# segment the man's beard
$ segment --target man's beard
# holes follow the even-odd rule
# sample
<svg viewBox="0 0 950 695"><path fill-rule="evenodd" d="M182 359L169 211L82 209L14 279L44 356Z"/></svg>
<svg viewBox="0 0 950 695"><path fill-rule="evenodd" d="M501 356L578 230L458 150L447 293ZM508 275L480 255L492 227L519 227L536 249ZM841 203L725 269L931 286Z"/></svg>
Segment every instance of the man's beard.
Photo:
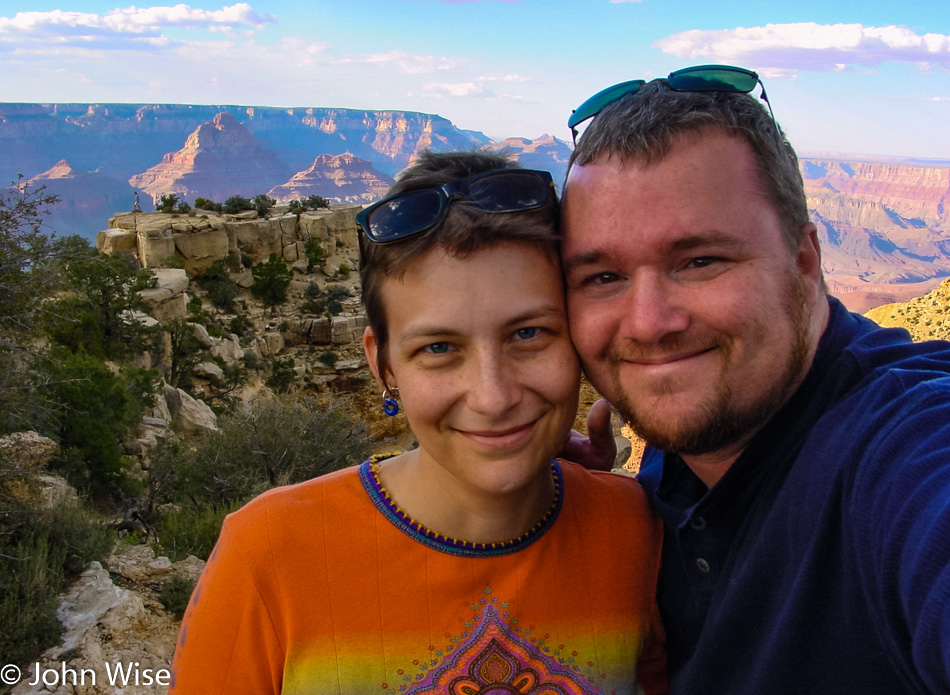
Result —
<svg viewBox="0 0 950 695"><path fill-rule="evenodd" d="M784 306L785 315L792 324L794 342L784 365L777 365L782 371L769 387L749 402L738 402L726 378L732 346L732 340L722 340L715 346L721 351L724 365L723 378L715 388L715 394L698 404L688 420L652 419L648 404L637 406L621 387L619 377L614 369L615 393L622 394L613 404L638 436L655 448L684 455L700 455L718 451L727 447L745 443L788 401L807 369L810 351L809 331L804 284L799 276L790 283L788 299ZM607 360L615 364L631 357L628 349L616 351ZM670 352L685 351L682 345L669 346Z"/></svg>

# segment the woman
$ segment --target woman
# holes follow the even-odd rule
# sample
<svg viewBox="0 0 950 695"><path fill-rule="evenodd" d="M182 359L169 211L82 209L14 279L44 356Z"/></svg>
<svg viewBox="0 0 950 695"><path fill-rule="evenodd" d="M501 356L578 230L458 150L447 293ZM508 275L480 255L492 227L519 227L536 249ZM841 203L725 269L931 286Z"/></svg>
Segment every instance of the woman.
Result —
<svg viewBox="0 0 950 695"><path fill-rule="evenodd" d="M363 343L371 370L380 383L387 413L403 407L419 447L260 496L227 520L184 620L175 660L172 693L482 693L610 693L666 692L654 599L661 532L636 482L623 476L590 472L553 458L570 431L577 407L579 365L568 336L557 250L557 203L549 174L521 169L502 156L478 153L426 153L401 176L386 199L360 213L363 297L369 319Z"/></svg>

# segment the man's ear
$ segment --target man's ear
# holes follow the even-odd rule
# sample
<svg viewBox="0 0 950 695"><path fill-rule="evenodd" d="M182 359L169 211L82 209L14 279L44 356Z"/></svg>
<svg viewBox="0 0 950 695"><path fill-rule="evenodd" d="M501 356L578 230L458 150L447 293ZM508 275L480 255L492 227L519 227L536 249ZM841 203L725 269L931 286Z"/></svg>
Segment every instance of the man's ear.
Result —
<svg viewBox="0 0 950 695"><path fill-rule="evenodd" d="M809 294L808 298L810 302L815 302L819 295L825 294L825 287L822 274L821 259L821 253L817 228L813 223L809 222L802 226L801 241L796 257L796 265L799 272L804 281Z"/></svg>

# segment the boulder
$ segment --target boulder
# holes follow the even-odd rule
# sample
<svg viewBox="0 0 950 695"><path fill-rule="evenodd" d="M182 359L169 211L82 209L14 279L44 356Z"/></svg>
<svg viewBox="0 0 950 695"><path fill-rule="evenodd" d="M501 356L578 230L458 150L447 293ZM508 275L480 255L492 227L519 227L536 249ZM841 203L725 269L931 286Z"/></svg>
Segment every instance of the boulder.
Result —
<svg viewBox="0 0 950 695"><path fill-rule="evenodd" d="M241 349L238 337L232 334L230 337L218 340L211 346L211 352L212 356L221 358L228 364L235 364L244 357L244 351Z"/></svg>
<svg viewBox="0 0 950 695"><path fill-rule="evenodd" d="M131 231L119 229L108 229L97 233L96 238L96 244L97 250L104 254L111 255L126 252L137 252L137 234Z"/></svg>
<svg viewBox="0 0 950 695"><path fill-rule="evenodd" d="M217 430L216 416L209 406L205 402L197 400L182 390L166 384L164 391L164 396L173 419L179 430L186 432L213 431Z"/></svg>
<svg viewBox="0 0 950 695"><path fill-rule="evenodd" d="M34 470L45 466L58 447L57 443L32 431L23 431L0 437L0 460L17 470L22 471Z"/></svg>
<svg viewBox="0 0 950 695"><path fill-rule="evenodd" d="M207 349L213 347L214 342L204 325L198 324L189 324L194 336L202 348Z"/></svg>
<svg viewBox="0 0 950 695"><path fill-rule="evenodd" d="M224 372L218 365L213 362L209 362L205 361L195 365L192 371L197 376L201 378L212 379L224 379Z"/></svg>

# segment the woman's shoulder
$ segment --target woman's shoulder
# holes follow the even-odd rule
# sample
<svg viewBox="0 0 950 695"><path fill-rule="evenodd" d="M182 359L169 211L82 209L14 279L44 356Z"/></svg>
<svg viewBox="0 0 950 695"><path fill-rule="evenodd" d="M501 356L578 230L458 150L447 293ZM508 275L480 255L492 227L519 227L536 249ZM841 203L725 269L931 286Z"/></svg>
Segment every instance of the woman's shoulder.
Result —
<svg viewBox="0 0 950 695"><path fill-rule="evenodd" d="M647 497L641 485L632 475L619 472L593 471L571 462L559 460L563 472L565 489L565 499L573 499L581 504L595 508L612 507L618 514L646 517L653 516Z"/></svg>
<svg viewBox="0 0 950 695"><path fill-rule="evenodd" d="M283 532L312 522L316 517L332 511L335 507L349 507L367 496L359 479L359 466L351 466L340 470L295 484L274 488L259 495L227 517L226 522L232 532L255 535L259 532L277 527Z"/></svg>

